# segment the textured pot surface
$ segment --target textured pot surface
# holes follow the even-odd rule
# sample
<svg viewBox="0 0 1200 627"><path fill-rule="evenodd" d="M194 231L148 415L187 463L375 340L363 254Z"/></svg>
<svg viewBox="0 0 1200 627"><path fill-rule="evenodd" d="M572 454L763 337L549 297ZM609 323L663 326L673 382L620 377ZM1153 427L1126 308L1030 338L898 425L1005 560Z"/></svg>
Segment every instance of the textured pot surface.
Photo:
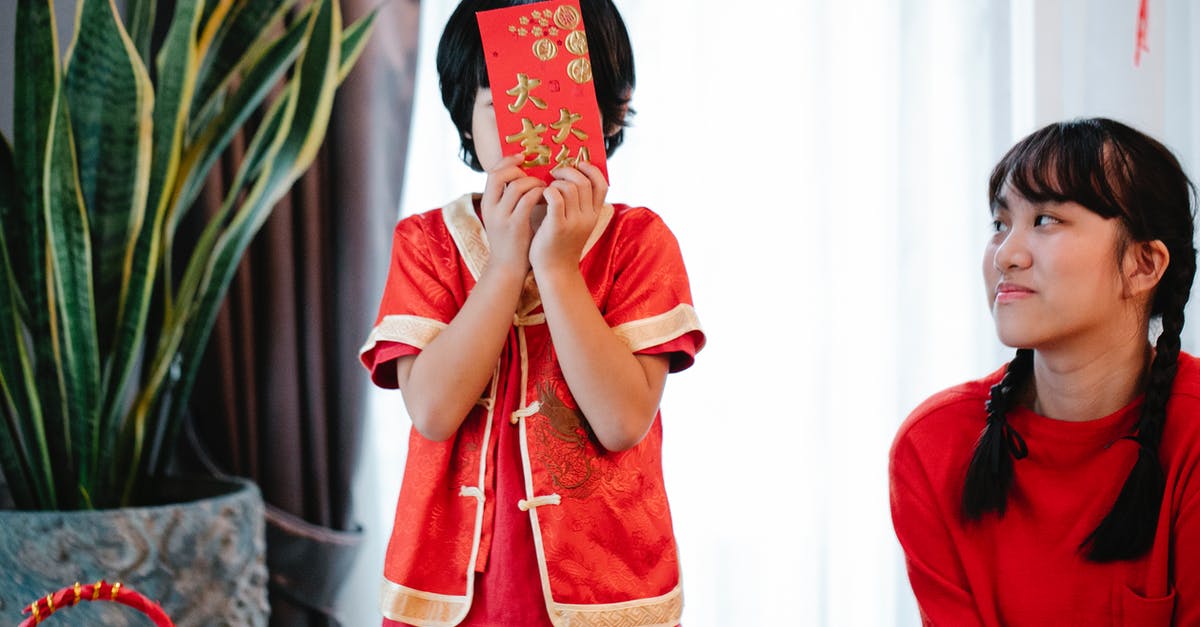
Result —
<svg viewBox="0 0 1200 627"><path fill-rule="evenodd" d="M112 510L59 512L0 511L0 625L15 625L22 620L21 610L37 598L76 582L118 581L159 602L178 627L221 626L266 626L268 614L263 505L258 487L247 481L186 480L173 483L165 493L170 499L202 498L163 505ZM92 602L61 610L45 621L46 626L97 625L108 627L150 625L150 621L133 610L113 603Z"/></svg>

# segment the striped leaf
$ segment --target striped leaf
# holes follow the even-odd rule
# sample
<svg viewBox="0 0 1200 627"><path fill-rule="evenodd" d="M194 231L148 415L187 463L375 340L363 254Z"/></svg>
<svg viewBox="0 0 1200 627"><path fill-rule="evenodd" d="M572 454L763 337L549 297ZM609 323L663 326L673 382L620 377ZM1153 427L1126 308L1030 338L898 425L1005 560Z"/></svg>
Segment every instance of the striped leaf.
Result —
<svg viewBox="0 0 1200 627"><path fill-rule="evenodd" d="M61 430L53 424L48 425L49 436L68 438L70 455L65 468L57 467L53 470L72 473L74 492L60 495L64 500L91 492L95 459L92 438L95 431L98 411L99 366L92 278L92 257L87 212L81 197L75 157L75 150L64 89L56 90L46 158L45 211L49 265L51 280L51 328L56 370L63 406Z"/></svg>
<svg viewBox="0 0 1200 627"><path fill-rule="evenodd" d="M16 174L20 190L12 220L4 222L6 231L23 243L10 259L24 311L28 312L27 324L34 341L34 369L45 422L51 425L63 425L63 406L52 341L52 322L48 286L43 172L45 163L46 143L52 117L55 93L60 77L57 31L51 0L30 0L17 3L15 45L14 102L14 119L29 122L14 125L13 147ZM66 437L57 437L46 442L55 468L65 468L69 459ZM68 473L56 473L55 493L67 494L73 485Z"/></svg>
<svg viewBox="0 0 1200 627"><path fill-rule="evenodd" d="M373 30L378 11L378 7L352 24L343 31L340 58L341 63L338 74L338 83L343 82L362 54Z"/></svg>
<svg viewBox="0 0 1200 627"><path fill-rule="evenodd" d="M67 69L63 80L75 142L80 193L88 214L95 275L97 328L100 350L106 354L112 350L123 277L132 253L133 234L139 231L144 220L148 180L153 104L152 87L133 42L126 34L111 0L84 0L80 5L75 38L68 53Z"/></svg>
<svg viewBox="0 0 1200 627"><path fill-rule="evenodd" d="M190 147L184 158L185 179L177 198L179 211L175 213L167 227L169 234L174 235L185 211L190 208L202 189L210 170L241 128L268 95L295 60L304 41L307 19L294 23L258 60L249 70L236 92L223 104L221 116L209 124Z"/></svg>
<svg viewBox="0 0 1200 627"><path fill-rule="evenodd" d="M102 373L100 413L96 421L96 465L102 469L94 493L104 506L115 504L102 495L113 494L118 468L113 457L119 454L117 423L125 405L126 391L145 341L146 312L149 308L158 260L158 229L161 225L161 206L155 202L154 175L163 178L161 162L170 162L170 123L172 116L171 86L182 82L172 67L169 74L160 73L160 95L156 98L141 56L133 49L132 38L119 31L120 40L113 43L113 54L124 51L124 62L131 71L133 86L124 93L124 105L138 111L137 152L125 157L124 168L131 169L139 194L125 209L129 224L118 241L106 244L121 253L121 263L115 278L97 269L98 276L105 281L115 281L112 291L102 288L112 304L101 312L101 329L111 328L112 342L103 342L106 332L101 334L104 360ZM194 1L184 1L175 13L185 10ZM173 41L173 32L168 33L166 47ZM68 77L76 61L72 59Z"/></svg>
<svg viewBox="0 0 1200 627"><path fill-rule="evenodd" d="M52 507L55 502L49 454L24 333L23 317L18 308L17 283L12 271L11 258L4 230L0 228L0 402L0 465L18 507ZM6 139L0 136L0 224L8 224L15 212L19 192L12 150Z"/></svg>
<svg viewBox="0 0 1200 627"><path fill-rule="evenodd" d="M156 0L127 0L126 5L128 17L128 31L143 65L147 64L151 56L150 52L157 5Z"/></svg>
<svg viewBox="0 0 1200 627"><path fill-rule="evenodd" d="M297 0L239 0L230 10L228 16L217 24L209 24L202 40L206 45L198 79L193 107L196 113L189 134L193 137L197 136L217 113L224 96L235 77L244 73L277 39L278 25L295 4Z"/></svg>
<svg viewBox="0 0 1200 627"><path fill-rule="evenodd" d="M167 412L169 429L156 431L152 442L148 468L152 473L161 468L164 457L161 452L172 444L186 407L194 379L221 302L236 271L241 256L276 204L313 161L326 132L339 73L342 28L340 11L336 1L317 0L312 9L304 54L298 63L276 138L265 155L261 171L228 228L219 240L210 261L179 350L182 367L179 392L174 394Z"/></svg>

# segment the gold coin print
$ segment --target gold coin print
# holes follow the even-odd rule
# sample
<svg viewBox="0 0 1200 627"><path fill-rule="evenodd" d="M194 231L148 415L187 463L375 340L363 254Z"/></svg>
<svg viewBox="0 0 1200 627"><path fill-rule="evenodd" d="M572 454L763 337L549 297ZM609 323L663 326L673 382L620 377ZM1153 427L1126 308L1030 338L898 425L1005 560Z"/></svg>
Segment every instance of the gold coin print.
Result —
<svg viewBox="0 0 1200 627"><path fill-rule="evenodd" d="M566 36L564 44L568 51L577 56L581 56L586 55L588 51L587 40L585 32L581 30L576 30L571 32Z"/></svg>
<svg viewBox="0 0 1200 627"><path fill-rule="evenodd" d="M566 5L560 5L554 13L554 20L557 26L565 30L573 30L580 24L580 17L579 13L574 7Z"/></svg>
<svg viewBox="0 0 1200 627"><path fill-rule="evenodd" d="M548 38L542 38L535 41L532 48L534 56L543 61L548 61L554 58L557 53L557 46L554 41Z"/></svg>
<svg viewBox="0 0 1200 627"><path fill-rule="evenodd" d="M567 72L571 79L580 84L583 84L592 80L592 71L589 60L583 56L572 60L568 63Z"/></svg>

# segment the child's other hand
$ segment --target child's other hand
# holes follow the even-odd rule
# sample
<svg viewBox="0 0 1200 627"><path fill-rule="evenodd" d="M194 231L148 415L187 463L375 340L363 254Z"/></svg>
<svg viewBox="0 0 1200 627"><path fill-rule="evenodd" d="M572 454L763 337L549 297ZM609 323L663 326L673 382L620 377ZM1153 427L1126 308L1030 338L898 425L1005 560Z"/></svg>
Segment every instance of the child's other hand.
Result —
<svg viewBox="0 0 1200 627"><path fill-rule="evenodd" d="M490 249L489 263L517 269L523 274L530 268L529 253L533 233L530 216L534 209L541 201L545 184L540 179L528 176L519 166L524 158L524 154L518 153L504 158L488 171L486 184L481 200L482 218Z"/></svg>
<svg viewBox="0 0 1200 627"><path fill-rule="evenodd" d="M546 216L533 238L529 255L535 273L578 269L582 250L597 222L607 194L608 186L600 169L588 162L580 161L576 167L561 167L552 171L555 180L542 192L547 204Z"/></svg>

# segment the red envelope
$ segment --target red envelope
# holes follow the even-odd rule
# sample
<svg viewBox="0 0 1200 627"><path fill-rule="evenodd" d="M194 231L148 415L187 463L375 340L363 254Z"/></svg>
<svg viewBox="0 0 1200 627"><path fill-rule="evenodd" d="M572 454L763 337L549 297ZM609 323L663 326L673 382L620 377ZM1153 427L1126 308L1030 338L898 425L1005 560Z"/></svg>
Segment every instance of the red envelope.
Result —
<svg viewBox="0 0 1200 627"><path fill-rule="evenodd" d="M502 151L505 156L524 152L525 161L522 167L531 175L551 182L551 169L583 159L600 168L608 180L601 118L592 81L591 64L578 0L554 0L477 12Z"/></svg>

